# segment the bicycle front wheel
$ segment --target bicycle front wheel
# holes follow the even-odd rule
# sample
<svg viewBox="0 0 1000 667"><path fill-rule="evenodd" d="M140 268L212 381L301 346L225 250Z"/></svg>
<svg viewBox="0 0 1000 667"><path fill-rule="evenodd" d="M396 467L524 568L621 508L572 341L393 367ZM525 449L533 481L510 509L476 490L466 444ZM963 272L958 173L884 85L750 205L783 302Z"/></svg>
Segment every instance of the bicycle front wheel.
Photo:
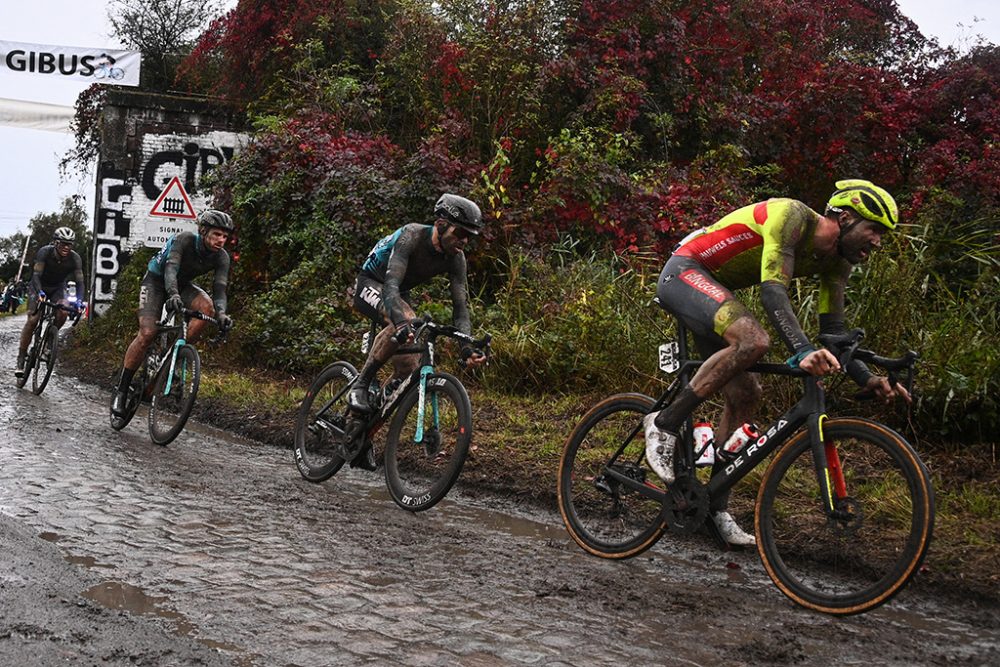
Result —
<svg viewBox="0 0 1000 667"><path fill-rule="evenodd" d="M193 409L200 381L200 356L193 346L185 344L177 352L173 362L173 372L169 360L163 364L155 380L148 420L150 437L155 444L167 445L177 437L184 427Z"/></svg>
<svg viewBox="0 0 1000 667"><path fill-rule="evenodd" d="M418 386L412 387L402 399L389 427L384 458L386 483L393 499L401 508L414 512L426 510L438 503L449 491L457 479L464 465L472 435L471 403L464 387L456 377L445 373L434 373L427 376L423 405L419 405L420 393Z"/></svg>
<svg viewBox="0 0 1000 667"><path fill-rule="evenodd" d="M39 349L32 374L32 390L36 395L40 395L48 383L55 366L57 357L57 337L58 331L53 325L48 325L43 332Z"/></svg>
<svg viewBox="0 0 1000 667"><path fill-rule="evenodd" d="M348 393L358 375L354 366L342 360L326 366L315 379L306 394L298 412L294 436L294 457L297 468L304 479L318 483L326 480L338 472L345 462L337 453L343 445L348 424L351 418L347 402Z"/></svg>
<svg viewBox="0 0 1000 667"><path fill-rule="evenodd" d="M659 540L666 527L662 514L662 503L623 484L607 473L621 474L634 482L665 492L666 487L645 461L645 442L641 419L652 410L655 401L646 395L629 393L610 396L594 406L582 419L566 441L560 463L558 483L558 501L561 514L567 529L574 541L591 554L605 558L622 559L640 554Z"/></svg>
<svg viewBox="0 0 1000 667"><path fill-rule="evenodd" d="M858 418L838 418L824 421L823 434L837 512L830 518L824 510L808 431L800 431L779 451L765 473L757 498L756 525L758 552L769 575L782 592L802 606L830 614L847 615L868 611L892 599L917 572L931 540L934 517L934 496L928 472L912 447L898 434L884 426ZM838 463L844 484L839 484Z"/></svg>

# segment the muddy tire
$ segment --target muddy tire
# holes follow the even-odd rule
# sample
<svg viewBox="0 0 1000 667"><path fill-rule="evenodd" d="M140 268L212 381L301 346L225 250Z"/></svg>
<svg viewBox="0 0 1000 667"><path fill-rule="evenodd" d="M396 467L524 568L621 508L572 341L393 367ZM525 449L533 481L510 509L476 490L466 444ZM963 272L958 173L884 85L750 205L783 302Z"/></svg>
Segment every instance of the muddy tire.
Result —
<svg viewBox="0 0 1000 667"><path fill-rule="evenodd" d="M352 365L342 360L326 366L314 380L302 402L296 420L293 450L296 467L304 479L317 483L325 481L338 472L345 462L337 453L342 446L346 426L350 418L347 395L359 373Z"/></svg>
<svg viewBox="0 0 1000 667"><path fill-rule="evenodd" d="M49 324L44 327L32 374L32 390L34 394L40 395L48 383L55 367L58 353L57 339L58 329L54 326Z"/></svg>
<svg viewBox="0 0 1000 667"><path fill-rule="evenodd" d="M387 437L384 461L386 482L393 500L404 509L414 512L430 509L446 495L460 475L466 459L472 436L472 413L470 400L464 387L458 379L448 373L432 373L427 376L423 415L419 414L419 385L414 385L403 397L391 422Z"/></svg>
<svg viewBox="0 0 1000 667"><path fill-rule="evenodd" d="M171 379L171 363L169 358L162 366L154 382L148 422L150 438L156 444L167 445L177 437L183 429L193 409L200 382L200 356L193 346L184 344L177 352L173 365L173 375Z"/></svg>
<svg viewBox="0 0 1000 667"><path fill-rule="evenodd" d="M868 611L892 599L918 571L931 540L934 518L934 496L928 472L911 446L897 433L881 425L858 418L828 419L822 424L830 473L834 480L837 462L843 472L844 488L834 490L835 504L843 514L837 519L827 517L822 504L808 431L799 431L776 455L765 473L758 495L755 527L759 554L770 577L784 594L802 606L829 614L846 615Z"/></svg>
<svg viewBox="0 0 1000 667"><path fill-rule="evenodd" d="M634 480L665 492L665 485L645 462L645 442L641 418L652 410L654 399L641 394L620 394L605 399L592 408L581 420L565 443L560 463L558 482L558 504L565 526L575 542L591 554L604 558L623 559L642 553L658 541L666 528L662 503L617 482L604 474L609 468Z"/></svg>

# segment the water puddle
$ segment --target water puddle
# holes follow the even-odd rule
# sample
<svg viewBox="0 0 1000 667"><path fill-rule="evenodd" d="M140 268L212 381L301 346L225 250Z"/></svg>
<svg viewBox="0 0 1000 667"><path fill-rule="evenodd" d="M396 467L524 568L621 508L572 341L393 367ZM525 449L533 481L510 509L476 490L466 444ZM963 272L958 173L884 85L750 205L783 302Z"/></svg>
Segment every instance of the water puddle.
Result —
<svg viewBox="0 0 1000 667"><path fill-rule="evenodd" d="M250 656L242 655L245 651L237 646L197 636L197 626L192 623L182 614L166 607L167 597L148 595L140 588L119 581L106 581L81 592L83 597L109 609L124 611L144 616L166 619L172 623L174 633L180 636L192 637L202 645L217 650L236 654L233 664L243 667L250 667L255 664Z"/></svg>

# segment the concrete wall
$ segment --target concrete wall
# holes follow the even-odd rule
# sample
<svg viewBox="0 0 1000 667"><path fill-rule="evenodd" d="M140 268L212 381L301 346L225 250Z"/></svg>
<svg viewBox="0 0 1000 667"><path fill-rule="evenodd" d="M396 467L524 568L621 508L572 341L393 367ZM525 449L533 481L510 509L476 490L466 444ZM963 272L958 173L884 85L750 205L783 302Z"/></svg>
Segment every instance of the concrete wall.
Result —
<svg viewBox="0 0 1000 667"><path fill-rule="evenodd" d="M211 206L209 192L202 187L203 178L214 169L232 159L248 141L248 136L234 130L238 125L237 115L225 107L202 100L123 90L110 91L103 113L94 228L93 274L91 278L92 312L98 316L106 310L117 287L117 277L135 250L142 247L160 247L171 233L195 228L193 221L183 218L172 219L151 214L154 205L173 178L178 177L196 214Z"/></svg>

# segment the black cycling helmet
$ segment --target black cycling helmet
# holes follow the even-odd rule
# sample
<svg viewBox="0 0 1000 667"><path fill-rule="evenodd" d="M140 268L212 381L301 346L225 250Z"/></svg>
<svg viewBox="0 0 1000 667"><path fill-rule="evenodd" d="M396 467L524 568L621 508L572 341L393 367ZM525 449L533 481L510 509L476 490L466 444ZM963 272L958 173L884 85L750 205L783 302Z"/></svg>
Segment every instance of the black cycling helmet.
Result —
<svg viewBox="0 0 1000 667"><path fill-rule="evenodd" d="M434 208L434 216L444 219L467 230L473 234L478 235L484 224L481 212L478 206L470 200L456 195L445 193L438 200Z"/></svg>
<svg viewBox="0 0 1000 667"><path fill-rule="evenodd" d="M199 228L217 228L231 233L235 229L234 224L230 215L224 212L213 209L209 209L202 212L198 217L197 221Z"/></svg>

